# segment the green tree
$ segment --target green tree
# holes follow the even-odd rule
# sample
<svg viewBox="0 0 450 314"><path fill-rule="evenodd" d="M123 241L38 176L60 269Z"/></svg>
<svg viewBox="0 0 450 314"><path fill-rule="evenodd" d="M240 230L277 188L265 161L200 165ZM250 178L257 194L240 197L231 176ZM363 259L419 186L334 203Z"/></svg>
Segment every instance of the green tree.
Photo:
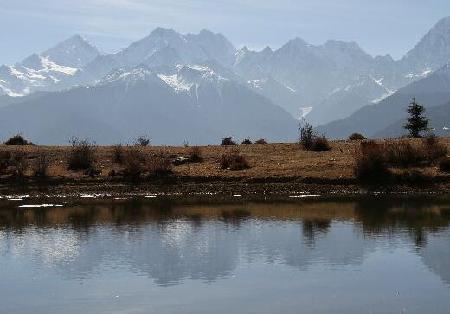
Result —
<svg viewBox="0 0 450 314"><path fill-rule="evenodd" d="M424 116L425 110L424 106L417 103L414 97L412 101L409 105L407 111L409 113L409 117L406 124L404 126L405 129L409 131L410 137L417 138L421 138L421 131L428 131L428 126L429 120Z"/></svg>

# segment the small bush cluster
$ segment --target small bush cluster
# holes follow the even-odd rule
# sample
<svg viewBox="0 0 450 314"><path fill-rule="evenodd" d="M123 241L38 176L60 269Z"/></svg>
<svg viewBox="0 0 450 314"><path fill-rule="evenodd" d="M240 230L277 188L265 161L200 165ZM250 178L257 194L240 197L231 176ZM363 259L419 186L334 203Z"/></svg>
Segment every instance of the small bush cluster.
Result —
<svg viewBox="0 0 450 314"><path fill-rule="evenodd" d="M48 154L44 152L39 152L39 153L33 164L33 175L36 177L42 178L46 178L48 175L48 169L50 164L50 160Z"/></svg>
<svg viewBox="0 0 450 314"><path fill-rule="evenodd" d="M113 163L122 164L123 164L125 156L124 155L124 150L122 145L121 144L117 144L113 146L113 150L112 159Z"/></svg>
<svg viewBox="0 0 450 314"><path fill-rule="evenodd" d="M268 144L266 140L263 138L257 140L256 139L255 144L261 145L264 145Z"/></svg>
<svg viewBox="0 0 450 314"><path fill-rule="evenodd" d="M220 159L220 163L221 169L225 169L229 170L236 171L242 170L250 168L249 164L245 156L240 154L238 151L231 151L233 152L226 153L222 155Z"/></svg>
<svg viewBox="0 0 450 314"><path fill-rule="evenodd" d="M202 152L200 148L200 147L195 146L191 148L189 152L189 162L194 163L199 163L203 161Z"/></svg>
<svg viewBox="0 0 450 314"><path fill-rule="evenodd" d="M320 152L327 151L331 150L331 147L328 141L324 135L318 136L313 129L312 125L306 122L303 122L300 128L300 137L299 141L302 146L305 150Z"/></svg>
<svg viewBox="0 0 450 314"><path fill-rule="evenodd" d="M374 141L365 141L361 143L360 149L355 158L355 176L362 181L367 180L378 180L387 178L390 174L389 167L395 167L402 168L426 166L438 162L444 163L447 152L446 147L441 144L438 139L433 136L423 139L419 145L415 145L407 141L393 141L381 143L377 143Z"/></svg>
<svg viewBox="0 0 450 314"><path fill-rule="evenodd" d="M8 168L10 165L11 156L12 156L11 152L7 151L1 151L0 154L0 175L5 175Z"/></svg>
<svg viewBox="0 0 450 314"><path fill-rule="evenodd" d="M143 151L137 147L131 146L133 147L128 147L124 154L124 159L123 163L124 167L124 176L128 177L132 179L136 180L147 174L151 176L159 176L157 177L165 176L172 173L172 163L170 157L163 153L157 155L149 156L145 155Z"/></svg>
<svg viewBox="0 0 450 314"><path fill-rule="evenodd" d="M234 141L232 137L226 137L222 139L221 144L223 146L232 146L237 145L235 141Z"/></svg>
<svg viewBox="0 0 450 314"><path fill-rule="evenodd" d="M32 143L27 140L20 134L17 134L15 135L9 139L3 144L7 145L32 145Z"/></svg>
<svg viewBox="0 0 450 314"><path fill-rule="evenodd" d="M141 146L144 147L149 146L151 142L150 138L149 138L146 136L139 136L135 141L135 145Z"/></svg>
<svg viewBox="0 0 450 314"><path fill-rule="evenodd" d="M68 168L71 170L86 170L94 167L96 149L95 145L86 139L82 140L75 138L71 140L71 145L72 145L68 160Z"/></svg>
<svg viewBox="0 0 450 314"><path fill-rule="evenodd" d="M159 155L152 156L147 160L146 165L150 175L153 176L159 177L166 176L172 173L172 164L171 160L167 155L163 154L157 154Z"/></svg>
<svg viewBox="0 0 450 314"><path fill-rule="evenodd" d="M390 177L390 172L386 163L384 155L382 150L382 146L373 141L369 141L361 143L360 150L356 155L355 160L355 166L354 170L355 176L358 180L363 182L376 181L383 181Z"/></svg>
<svg viewBox="0 0 450 314"><path fill-rule="evenodd" d="M21 151L16 151L11 155L10 164L13 170L13 174L16 178L20 178L20 179L24 178L28 168L29 168L29 162L25 152Z"/></svg>
<svg viewBox="0 0 450 314"><path fill-rule="evenodd" d="M349 138L350 141L359 141L367 139L361 134L359 133L354 133L350 135Z"/></svg>

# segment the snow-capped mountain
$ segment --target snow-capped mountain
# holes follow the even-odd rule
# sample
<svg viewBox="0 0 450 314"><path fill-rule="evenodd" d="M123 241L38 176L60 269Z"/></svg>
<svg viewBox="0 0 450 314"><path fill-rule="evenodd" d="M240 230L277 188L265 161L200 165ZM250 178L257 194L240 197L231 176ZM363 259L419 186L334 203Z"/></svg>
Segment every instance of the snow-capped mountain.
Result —
<svg viewBox="0 0 450 314"><path fill-rule="evenodd" d="M223 35L204 30L196 34L181 34L171 29L157 28L146 37L113 54L102 54L80 36L75 36L42 53L32 55L13 66L0 66L0 95L17 96L29 95L37 91L62 91L71 88L81 91L83 86L89 86L97 91L106 86L119 85L113 92L118 99L132 99L128 91L135 90L135 84L142 85L142 81L155 83L154 90L165 90L169 94L159 99L182 99L198 113L209 114L202 117L228 129L219 119L214 118L218 111L226 114L227 110L245 111L244 102L278 105L296 119L304 116L316 125L327 123L333 120L346 118L366 105L384 103L385 98L409 84L434 75L436 71L450 61L450 17L442 20L402 59L397 61L388 55L372 57L361 49L356 43L331 40L321 45L312 45L299 38L291 40L278 49L266 48L260 51L254 51L245 47L237 50ZM8 97L0 97L0 106L18 106L22 101L9 102ZM145 94L141 92L142 97L158 98L156 94ZM27 96L25 102L32 103Z"/></svg>
<svg viewBox="0 0 450 314"><path fill-rule="evenodd" d="M98 50L81 37L77 35L70 38L50 49L40 54L34 54L13 66L0 65L0 91L10 96L22 96L36 91L45 90L45 91L58 90L69 86L68 82L80 69L99 55Z"/></svg>
<svg viewBox="0 0 450 314"><path fill-rule="evenodd" d="M334 121L318 127L318 131L334 138L345 138L354 132L358 132L370 137L398 136L404 133L402 126L407 118L407 113L406 109L412 98L416 98L418 102L424 105L427 109L427 114L430 114L430 119L431 125L439 128L448 127L449 121L442 121L449 117L449 114L437 114L436 107L450 102L450 65L447 65L434 72L424 79L414 82L407 86L399 90L390 96L375 104L369 103L364 106L349 116L343 119ZM449 108L447 104L441 111ZM439 130L435 133L443 134Z"/></svg>
<svg viewBox="0 0 450 314"><path fill-rule="evenodd" d="M424 75L441 67L445 64L450 61L450 16L439 21L421 40L413 49L409 51L405 57L400 62L402 68L407 75L414 76Z"/></svg>
<svg viewBox="0 0 450 314"><path fill-rule="evenodd" d="M14 132L20 131L37 143L64 144L71 136L88 137L100 144L109 144L128 141L142 134L149 134L155 144L180 144L186 140L193 144L217 143L221 138L227 136L259 138L263 137L273 141L290 141L296 138L296 120L288 113L264 97L254 92L246 86L221 76L209 67L191 66L179 66L174 73L157 73L144 65L130 70L121 69L109 74L93 86L80 87L60 92L42 94L38 97L33 95L22 97L18 103L0 108L0 124L3 130ZM0 134L3 138L11 134Z"/></svg>
<svg viewBox="0 0 450 314"><path fill-rule="evenodd" d="M355 82L344 87L337 88L318 106L307 116L309 122L315 125L325 124L334 120L342 119L347 117L360 108L363 104L374 103L378 103L395 92L384 86L382 79L377 80L371 76L366 75L358 78Z"/></svg>

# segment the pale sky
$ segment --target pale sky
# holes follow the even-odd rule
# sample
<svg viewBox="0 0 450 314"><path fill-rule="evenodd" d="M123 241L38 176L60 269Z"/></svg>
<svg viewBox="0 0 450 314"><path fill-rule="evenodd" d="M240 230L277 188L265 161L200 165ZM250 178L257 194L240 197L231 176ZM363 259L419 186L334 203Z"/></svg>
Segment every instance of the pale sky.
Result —
<svg viewBox="0 0 450 314"><path fill-rule="evenodd" d="M399 58L415 45L418 41L439 19L450 15L450 0L445 0L0 0L0 64L10 64L20 60L34 52L40 52L77 33L85 37L105 52L112 52L125 47L130 43L147 35L156 27L172 28L182 33L197 32L203 28L222 33L238 47L246 45L252 48L262 48L266 46L277 48L290 39L299 37L313 44L320 44L329 39L356 41L367 52L373 55L382 54L390 54L395 58Z"/></svg>

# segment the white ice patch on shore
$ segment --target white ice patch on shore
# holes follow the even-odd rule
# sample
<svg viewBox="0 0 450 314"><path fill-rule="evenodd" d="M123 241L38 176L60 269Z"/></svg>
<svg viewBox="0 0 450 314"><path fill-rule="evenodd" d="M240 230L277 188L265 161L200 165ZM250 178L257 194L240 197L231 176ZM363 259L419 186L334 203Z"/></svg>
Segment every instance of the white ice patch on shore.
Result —
<svg viewBox="0 0 450 314"><path fill-rule="evenodd" d="M294 195L288 196L291 198L306 198L319 197L322 195L306 194L304 195Z"/></svg>
<svg viewBox="0 0 450 314"><path fill-rule="evenodd" d="M27 205L20 205L19 208L39 208L56 207L63 207L63 205L53 204L31 204Z"/></svg>

